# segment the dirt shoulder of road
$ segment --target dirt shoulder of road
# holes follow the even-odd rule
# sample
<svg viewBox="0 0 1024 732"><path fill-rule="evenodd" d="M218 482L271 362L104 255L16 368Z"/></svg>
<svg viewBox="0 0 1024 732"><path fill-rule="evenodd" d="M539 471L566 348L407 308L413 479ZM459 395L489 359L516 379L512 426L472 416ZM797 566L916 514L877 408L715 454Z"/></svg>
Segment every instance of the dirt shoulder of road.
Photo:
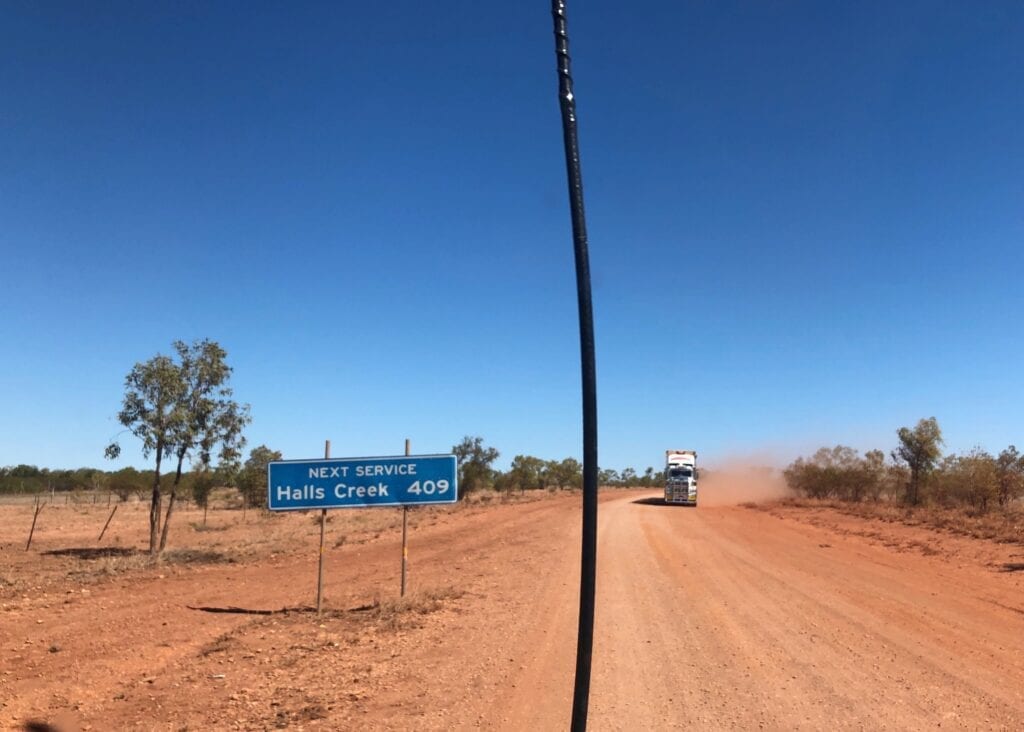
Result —
<svg viewBox="0 0 1024 732"><path fill-rule="evenodd" d="M0 724L17 730L29 719L55 724L58 729L143 729L171 725L174 729L373 728L450 728L452 718L477 719L466 707L499 684L501 629L517 606L525 609L532 581L548 577L548 552L561 553L564 536L578 523L579 491L504 496L486 495L453 506L416 509L409 513L409 595L399 599L401 510L330 512L325 559L325 612L320 618L309 611L315 597L318 517L312 513L211 512L204 526L200 510L179 513L172 528L168 561L152 566L145 554L147 506L127 503L118 511L102 544L96 540L109 512L106 506L46 506L41 512L30 552L24 546L32 516L32 506L0 506Z"/></svg>
<svg viewBox="0 0 1024 732"><path fill-rule="evenodd" d="M843 537L856 537L870 544L886 547L897 554L911 553L934 557L938 560L961 567L976 567L985 571L1004 573L1024 572L1024 520L1019 516L990 515L972 518L961 511L944 511L936 509L909 510L901 507L852 504L805 500L788 500L758 504L746 504L746 507L764 512L781 519L803 523L825 529Z"/></svg>

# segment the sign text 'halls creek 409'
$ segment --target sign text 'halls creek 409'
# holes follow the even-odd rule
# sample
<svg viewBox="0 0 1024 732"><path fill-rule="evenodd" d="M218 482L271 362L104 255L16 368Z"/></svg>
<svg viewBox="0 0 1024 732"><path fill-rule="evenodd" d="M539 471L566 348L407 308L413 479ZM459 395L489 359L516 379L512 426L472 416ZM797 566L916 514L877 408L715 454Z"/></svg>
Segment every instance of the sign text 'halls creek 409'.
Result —
<svg viewBox="0 0 1024 732"><path fill-rule="evenodd" d="M271 462L268 467L268 509L273 510L291 510L454 503L457 499L457 473L455 457L451 455L422 455L416 456L298 460Z"/></svg>

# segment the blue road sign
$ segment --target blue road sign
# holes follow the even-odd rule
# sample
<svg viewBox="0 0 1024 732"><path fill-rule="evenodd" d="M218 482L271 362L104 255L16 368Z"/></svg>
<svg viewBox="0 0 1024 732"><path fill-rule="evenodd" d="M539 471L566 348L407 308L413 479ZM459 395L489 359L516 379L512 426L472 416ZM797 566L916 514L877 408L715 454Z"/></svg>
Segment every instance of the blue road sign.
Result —
<svg viewBox="0 0 1024 732"><path fill-rule="evenodd" d="M268 509L277 511L328 508L346 508L454 503L457 499L457 475L455 455L421 455L416 456L298 460L271 462L268 466Z"/></svg>

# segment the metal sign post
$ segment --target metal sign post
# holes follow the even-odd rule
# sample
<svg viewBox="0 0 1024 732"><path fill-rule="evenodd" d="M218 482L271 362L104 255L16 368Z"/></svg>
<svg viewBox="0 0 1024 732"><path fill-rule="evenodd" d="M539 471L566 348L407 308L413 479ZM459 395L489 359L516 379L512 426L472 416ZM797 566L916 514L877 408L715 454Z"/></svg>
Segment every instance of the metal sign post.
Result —
<svg viewBox="0 0 1024 732"><path fill-rule="evenodd" d="M402 546L401 569L401 576L400 597L404 597L406 589L406 580L408 552L407 545L407 524L408 506L403 505L402 510ZM410 456L410 439L406 438L405 443L405 455Z"/></svg>
<svg viewBox="0 0 1024 732"><path fill-rule="evenodd" d="M325 537L326 509L322 509L320 519L320 534L319 549L317 590L316 611L318 615L321 614L322 608L323 582L323 571L324 553ZM325 459L330 459L330 440L325 440Z"/></svg>
<svg viewBox="0 0 1024 732"><path fill-rule="evenodd" d="M279 461L268 463L268 493L267 508L272 511L321 509L321 523L317 599L317 613L322 610L324 536L327 509L399 506L403 507L403 521L401 594L405 594L407 567L407 506L414 505L451 504L458 500L457 468L455 455L411 455L407 439L406 455L369 458L330 458L330 442L326 443L324 459Z"/></svg>

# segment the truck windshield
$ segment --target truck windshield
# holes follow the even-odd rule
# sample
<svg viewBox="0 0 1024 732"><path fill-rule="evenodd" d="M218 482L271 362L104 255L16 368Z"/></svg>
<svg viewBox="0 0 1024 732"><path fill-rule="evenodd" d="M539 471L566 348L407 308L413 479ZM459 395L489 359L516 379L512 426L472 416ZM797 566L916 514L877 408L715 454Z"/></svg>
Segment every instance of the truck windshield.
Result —
<svg viewBox="0 0 1024 732"><path fill-rule="evenodd" d="M670 470L670 479L680 480L685 479L692 477L692 471L688 468L676 468Z"/></svg>

